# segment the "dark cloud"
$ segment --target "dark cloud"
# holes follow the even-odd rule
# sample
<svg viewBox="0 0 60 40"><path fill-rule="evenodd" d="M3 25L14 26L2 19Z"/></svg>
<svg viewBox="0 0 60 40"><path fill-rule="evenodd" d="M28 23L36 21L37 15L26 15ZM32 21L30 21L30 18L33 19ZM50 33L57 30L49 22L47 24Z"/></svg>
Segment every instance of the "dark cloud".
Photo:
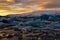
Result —
<svg viewBox="0 0 60 40"><path fill-rule="evenodd" d="M46 8L60 8L60 4L47 4L43 6Z"/></svg>
<svg viewBox="0 0 60 40"><path fill-rule="evenodd" d="M33 5L36 5L41 6L45 8L60 8L60 0L14 0L15 2L16 3L11 5L18 6L20 5L21 6ZM0 0L0 2L7 1L5 0ZM46 2L48 3L45 3ZM38 3L39 3L39 4L38 5ZM2 5L3 5L3 4L2 3Z"/></svg>
<svg viewBox="0 0 60 40"><path fill-rule="evenodd" d="M33 3L36 3L34 5L36 4L36 5L39 5L39 6L45 7L45 8L60 8L60 0L16 0L17 3L24 3L24 4L27 3L29 5L30 3L32 3L31 6ZM44 2L48 2L48 3L44 4ZM40 4L37 4L39 2ZM41 5L40 5L41 4Z"/></svg>
<svg viewBox="0 0 60 40"><path fill-rule="evenodd" d="M49 3L42 5L42 6L46 8L60 8L60 0L51 0L46 2L48 2Z"/></svg>

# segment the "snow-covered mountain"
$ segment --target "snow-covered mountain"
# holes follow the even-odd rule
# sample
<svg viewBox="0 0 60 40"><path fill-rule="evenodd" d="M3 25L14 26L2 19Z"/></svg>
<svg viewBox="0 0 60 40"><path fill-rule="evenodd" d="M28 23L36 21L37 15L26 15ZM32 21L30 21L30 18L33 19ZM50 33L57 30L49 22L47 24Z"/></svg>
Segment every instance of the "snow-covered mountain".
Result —
<svg viewBox="0 0 60 40"><path fill-rule="evenodd" d="M49 10L45 11L36 11L27 13L19 14L14 14L6 15L11 17L14 16L40 16L42 14L47 14L56 15L54 14L59 15L60 15L60 10Z"/></svg>

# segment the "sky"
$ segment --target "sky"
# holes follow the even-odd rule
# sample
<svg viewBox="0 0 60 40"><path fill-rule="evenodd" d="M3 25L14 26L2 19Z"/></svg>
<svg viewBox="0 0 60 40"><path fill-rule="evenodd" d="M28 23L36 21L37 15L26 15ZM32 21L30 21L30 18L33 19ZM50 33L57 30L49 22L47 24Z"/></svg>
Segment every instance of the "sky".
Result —
<svg viewBox="0 0 60 40"><path fill-rule="evenodd" d="M19 14L31 12L41 10L60 10L60 0L0 0L0 15L5 16L5 15L14 14Z"/></svg>

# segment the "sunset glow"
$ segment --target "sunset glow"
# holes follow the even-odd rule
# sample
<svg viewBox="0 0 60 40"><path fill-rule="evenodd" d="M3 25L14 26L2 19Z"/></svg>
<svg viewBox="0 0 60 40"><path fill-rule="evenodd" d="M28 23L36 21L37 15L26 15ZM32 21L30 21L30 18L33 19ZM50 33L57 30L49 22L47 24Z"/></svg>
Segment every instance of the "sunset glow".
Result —
<svg viewBox="0 0 60 40"><path fill-rule="evenodd" d="M60 0L56 1L57 0L48 0L50 1L46 0L1 0L0 3L0 15L5 16L11 14L21 14L31 12L41 10L46 10L44 11L49 10L60 10L60 3L59 5L60 1Z"/></svg>
<svg viewBox="0 0 60 40"><path fill-rule="evenodd" d="M15 1L13 0L6 0L7 3L15 3Z"/></svg>

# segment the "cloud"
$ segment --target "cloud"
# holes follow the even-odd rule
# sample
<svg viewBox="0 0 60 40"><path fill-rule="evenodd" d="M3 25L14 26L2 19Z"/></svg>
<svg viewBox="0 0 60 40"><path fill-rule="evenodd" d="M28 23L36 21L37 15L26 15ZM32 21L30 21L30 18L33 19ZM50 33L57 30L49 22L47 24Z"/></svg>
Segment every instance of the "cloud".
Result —
<svg viewBox="0 0 60 40"><path fill-rule="evenodd" d="M15 3L10 4L8 3L9 5L12 5L12 6L21 6L24 7L25 6L25 7L29 5L37 5L38 7L43 7L43 8L60 8L60 0L10 0L11 2L15 2ZM0 2L6 2L7 0L0 0ZM9 0L8 0L9 1ZM3 5L3 4L2 4ZM5 4L6 5L6 4Z"/></svg>
<svg viewBox="0 0 60 40"><path fill-rule="evenodd" d="M60 0L0 0L0 14L2 12L6 12L3 14L6 15L5 13L10 14L11 13L16 13L14 14L19 13L23 13L35 11L40 10L52 9L50 10L56 9L60 9ZM9 13L7 13L7 12L8 12Z"/></svg>
<svg viewBox="0 0 60 40"><path fill-rule="evenodd" d="M46 8L60 8L60 0L56 1L58 0L50 0L45 2L49 2L46 4L41 5Z"/></svg>

